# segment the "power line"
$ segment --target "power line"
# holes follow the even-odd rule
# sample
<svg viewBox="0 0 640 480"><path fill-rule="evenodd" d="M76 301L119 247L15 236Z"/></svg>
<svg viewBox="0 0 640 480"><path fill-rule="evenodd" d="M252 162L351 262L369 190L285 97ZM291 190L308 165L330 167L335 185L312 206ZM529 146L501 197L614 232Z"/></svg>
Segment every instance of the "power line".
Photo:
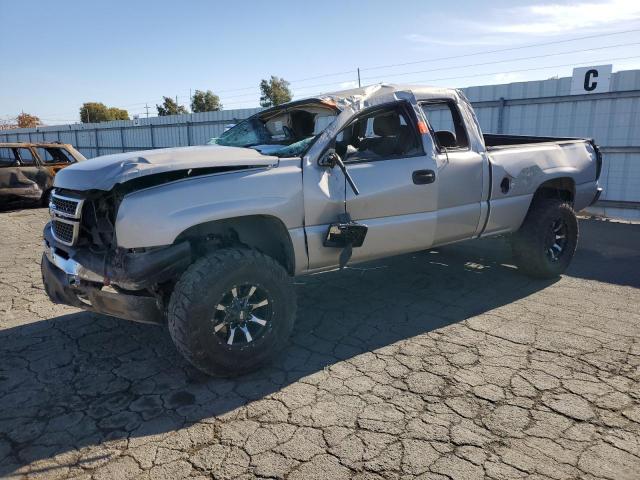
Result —
<svg viewBox="0 0 640 480"><path fill-rule="evenodd" d="M640 59L640 56L630 56L628 57L621 57L605 59L594 60L587 62L571 63L554 65L543 67L535 67L523 69L483 73L480 74L476 73L468 75L427 79L413 80L410 82L432 82L448 80L454 80L479 77L502 74L517 73L531 71L544 70L553 68L568 67L573 67L589 65L601 62L636 59ZM324 92L317 92L312 94L303 95L311 97ZM297 95L293 97L298 97Z"/></svg>
<svg viewBox="0 0 640 480"><path fill-rule="evenodd" d="M597 47L545 54L525 57L521 57L505 60L500 60L470 64L449 66L432 69L408 72L401 72L388 74L384 74L385 77L391 77L400 76L437 71L442 71L479 66L507 63L525 60L544 58L555 56L614 48L628 46L640 45L640 42L633 42L631 43L626 43ZM328 83L323 83L298 87L297 90L320 87L330 85L337 85L339 82L332 82ZM256 96L255 92L248 94L242 94L229 96L221 98L223 102L229 104L225 99L247 97ZM377 76L362 77L362 80L369 80L383 77L383 75L375 75Z"/></svg>
<svg viewBox="0 0 640 480"><path fill-rule="evenodd" d="M464 58L473 56L497 53L557 44L567 43L581 40L613 36L640 31L640 28L576 37L568 39L543 42L499 49L481 51L465 54L433 58L422 60L360 68L361 71L369 71L425 63L430 63L445 60ZM623 46L638 45L638 42L585 49L519 58L508 60L485 62L469 65L446 67L410 72L403 72L391 73L384 75L364 77L363 80L368 80L385 76L399 76L436 71L449 70L468 67L504 63L523 60L541 58L585 51L592 51ZM354 75L358 69L329 73L294 80L288 83L294 84L316 79L349 74ZM221 102L225 105L235 105L250 102L248 101L229 102L225 99L256 96L253 93L221 97ZM322 83L297 87L296 90L321 87L330 85L334 86L344 82L337 81L329 83ZM251 90L255 89L255 86L221 90L217 91L217 93ZM146 101L119 106L119 108L144 105L155 102ZM530 71L536 69L524 69L523 71ZM453 78L466 78L464 77L449 77ZM602 61L612 61L612 59Z"/></svg>
<svg viewBox="0 0 640 480"><path fill-rule="evenodd" d="M626 46L640 45L640 42L635 42L631 43L627 43L584 49L582 49L532 56L522 57L506 60L501 60L464 65L451 67L442 67L434 69L424 70L419 71L385 74L386 77L400 76L420 73L424 73L436 71L448 70L456 68L463 68L481 66L504 63L508 63L518 61L536 59L582 52L601 50ZM378 78L380 78L380 74L376 76L363 77L363 80L368 80Z"/></svg>
<svg viewBox="0 0 640 480"><path fill-rule="evenodd" d="M640 56L630 56L628 57L621 57L605 59L593 60L586 62L571 63L554 65L543 67L540 66L536 67L521 69L496 71L492 72L478 74L478 73L467 75L436 78L415 80L411 82L431 82L462 79L479 77L502 74L517 73L529 71L545 70L553 68L568 67L574 67L586 65L591 65L595 63L622 60L639 59ZM293 98L300 98L311 97L327 92L323 91L317 91L312 93L298 94L294 95ZM241 101L237 102L226 103L229 105L235 104L248 103L247 101Z"/></svg>
<svg viewBox="0 0 640 480"><path fill-rule="evenodd" d="M401 63L374 66L370 67L360 68L360 71L366 71L425 63L454 59L463 58L480 55L490 54L549 45L559 44L588 39L606 37L636 32L640 31L640 28L637 28L607 33L603 33L571 38L562 40L550 41L498 49L481 51L471 53L452 56L447 56L414 61ZM356 73L357 69L331 73L295 80L288 82L291 84L299 83L304 81L333 76L352 74ZM222 90L218 90L218 93L242 91L256 88L254 86Z"/></svg>
<svg viewBox="0 0 640 480"><path fill-rule="evenodd" d="M449 77L434 79L416 80L419 81L438 81L459 79L470 78L478 76L482 76L512 73L516 73L563 67L570 67L590 65L602 62L622 60L639 59L640 56L631 56L627 57L621 57L604 59L592 60L588 62L572 63L555 65L544 67L534 67L530 68L513 70L504 72L494 72L454 77Z"/></svg>
<svg viewBox="0 0 640 480"><path fill-rule="evenodd" d="M640 31L640 27L635 29L624 30L603 34L596 34L568 39L531 44L520 46L491 50L480 51L472 53L428 59L416 61L370 67L360 69L361 71L388 68L400 66L404 66L416 64L443 60L469 57L473 56L497 53L522 49L572 42L574 41L604 37L618 35Z"/></svg>
<svg viewBox="0 0 640 480"><path fill-rule="evenodd" d="M439 71L454 70L462 68L508 63L519 61L551 57L555 56L592 51L601 50L626 46L640 45L640 42L634 42L630 43L620 44L585 49L581 49L540 55L515 58L513 59L484 62L473 64L457 65L432 69L408 72L404 72L380 75L377 76L363 77L362 80L370 80L379 78L400 76ZM302 90L327 86L333 86L338 84L338 82L332 82L330 83L322 83L300 87L296 90ZM255 94L245 94L226 97L227 99L232 98L255 96ZM231 105L246 102L228 102L224 99L220 99L227 105Z"/></svg>

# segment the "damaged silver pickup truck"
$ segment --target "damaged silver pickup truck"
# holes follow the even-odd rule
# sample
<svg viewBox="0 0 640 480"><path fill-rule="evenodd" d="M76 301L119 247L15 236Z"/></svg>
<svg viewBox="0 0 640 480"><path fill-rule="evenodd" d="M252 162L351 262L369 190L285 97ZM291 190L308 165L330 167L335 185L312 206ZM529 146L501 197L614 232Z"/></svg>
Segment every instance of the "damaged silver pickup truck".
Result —
<svg viewBox="0 0 640 480"><path fill-rule="evenodd" d="M575 213L597 200L602 157L592 140L483 134L470 104L459 90L410 86L376 85L288 103L260 112L223 133L215 145L123 153L101 157L66 168L57 175L50 205L52 220L45 228L42 271L45 289L52 301L131 320L167 324L178 350L196 367L212 375L230 376L260 368L286 344L297 312L292 277L478 237L511 234L515 262L523 272L538 277L558 276L568 267L576 248L578 229Z"/></svg>

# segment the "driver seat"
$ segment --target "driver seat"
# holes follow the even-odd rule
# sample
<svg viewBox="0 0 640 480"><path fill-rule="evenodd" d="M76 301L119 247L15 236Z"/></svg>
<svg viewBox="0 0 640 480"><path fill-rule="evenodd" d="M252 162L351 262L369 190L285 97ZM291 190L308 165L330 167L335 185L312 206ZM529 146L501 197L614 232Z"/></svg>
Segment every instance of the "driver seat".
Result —
<svg viewBox="0 0 640 480"><path fill-rule="evenodd" d="M369 137L362 140L360 146L360 150L368 150L379 156L387 156L396 154L400 145L401 125L399 114L395 111L387 112L375 117L373 121L373 131L376 137Z"/></svg>

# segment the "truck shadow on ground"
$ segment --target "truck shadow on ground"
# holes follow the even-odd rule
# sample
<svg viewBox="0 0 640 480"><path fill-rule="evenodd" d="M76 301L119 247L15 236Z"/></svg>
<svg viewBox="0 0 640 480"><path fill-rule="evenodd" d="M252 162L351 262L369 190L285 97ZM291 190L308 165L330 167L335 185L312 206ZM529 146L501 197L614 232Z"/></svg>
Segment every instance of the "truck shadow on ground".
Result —
<svg viewBox="0 0 640 480"><path fill-rule="evenodd" d="M640 288L640 224L634 224L591 219L580 221L580 233L579 246L572 264L567 273L570 276L626 286Z"/></svg>
<svg viewBox="0 0 640 480"><path fill-rule="evenodd" d="M287 386L321 372L342 361L423 334L516 301L552 285L554 281L531 280L509 265L511 259L504 240L496 239L396 257L355 268L300 278L297 288L299 303L297 323L288 349L269 367L237 379L211 379L193 370L175 351L166 329L136 324L84 312L67 315L1 331L0 339L0 476L7 476L23 466L67 452L83 449L81 456L70 456L69 463L96 462L106 449L91 455L84 447L169 433L196 422L211 422L248 404L256 405L256 413L283 405L269 400ZM602 274L590 263L593 251L579 253L573 268L576 276L592 278ZM59 468L50 463L39 471ZM605 274L614 281L615 271Z"/></svg>
<svg viewBox="0 0 640 480"><path fill-rule="evenodd" d="M521 298L549 286L552 282L530 280L503 263L508 257L500 247L488 257L457 246L434 251L403 256L350 269L302 278L297 285L299 303L297 323L288 349L269 367L238 379L211 379L193 370L175 351L166 329L131 323L85 312L75 313L6 330L0 334L0 352L3 359L0 374L0 476L8 475L27 464L88 446L170 432L195 422L209 421L257 400L266 399L291 384L344 360L443 327ZM97 460L89 456L72 462Z"/></svg>

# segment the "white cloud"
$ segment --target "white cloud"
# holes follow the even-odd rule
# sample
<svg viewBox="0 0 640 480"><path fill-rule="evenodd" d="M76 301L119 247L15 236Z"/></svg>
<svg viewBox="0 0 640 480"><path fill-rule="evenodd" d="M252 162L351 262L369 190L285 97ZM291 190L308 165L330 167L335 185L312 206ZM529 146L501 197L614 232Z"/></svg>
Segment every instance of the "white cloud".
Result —
<svg viewBox="0 0 640 480"><path fill-rule="evenodd" d="M508 18L526 19L526 21L519 21L512 23L498 23L484 26L479 23L475 24L483 30L496 33L514 33L534 35L543 35L567 33L589 28L608 27L614 24L640 19L640 2L625 0L609 0L607 1L574 3L566 4L554 3L533 5L509 9L506 13Z"/></svg>
<svg viewBox="0 0 640 480"><path fill-rule="evenodd" d="M640 19L640 0L585 0L569 3L562 3L557 0L552 0L548 3L540 3L509 8L489 9L480 21L475 17L454 17L434 19L434 25L430 34L414 33L405 35L405 39L416 45L420 49L436 46L473 46L504 45L506 38L509 42L525 37L583 33L587 35L596 32L620 29L627 25Z"/></svg>
<svg viewBox="0 0 640 480"><path fill-rule="evenodd" d="M501 73L495 74L494 78L495 82L500 83L509 83L521 81L524 81L524 77L521 73L513 72L507 73Z"/></svg>

